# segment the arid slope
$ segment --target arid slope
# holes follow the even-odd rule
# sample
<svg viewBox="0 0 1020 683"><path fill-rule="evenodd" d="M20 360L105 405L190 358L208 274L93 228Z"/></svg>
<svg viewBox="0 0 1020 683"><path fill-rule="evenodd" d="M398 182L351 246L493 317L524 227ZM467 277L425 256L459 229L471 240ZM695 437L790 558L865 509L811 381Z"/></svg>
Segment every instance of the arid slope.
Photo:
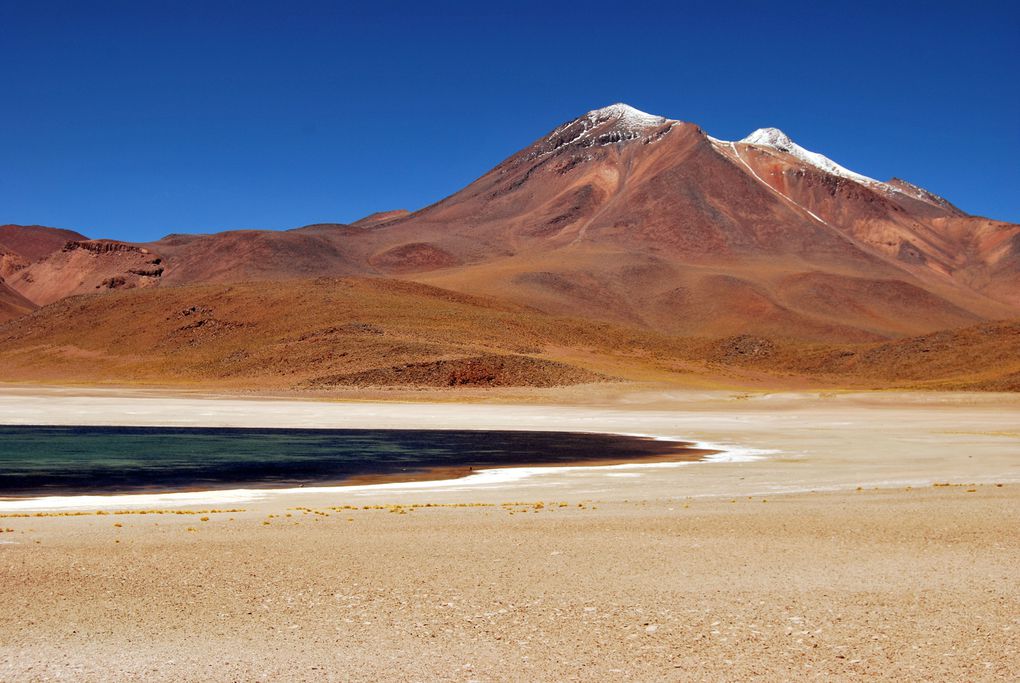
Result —
<svg viewBox="0 0 1020 683"><path fill-rule="evenodd" d="M46 381L175 384L179 383L252 388L327 389L332 387L407 384L430 386L546 386L604 381L619 370L639 377L649 358L662 358L662 367L676 367L684 355L681 341L596 323L552 317L523 307L406 282L378 279L325 279L277 282L271 288L259 283L124 290L101 295L69 297L0 328L0 376L13 381Z"/></svg>
<svg viewBox="0 0 1020 683"><path fill-rule="evenodd" d="M0 326L0 374L6 381L178 385L260 390L330 391L372 387L553 387L593 382L632 381L687 386L767 387L950 387L1015 390L1020 372L1020 328L1017 323L984 324L961 330L881 343L821 345L748 335L712 339L663 335L635 327L549 315L527 307L410 282L375 278L283 280L268 288L263 282L142 288L70 297Z"/></svg>
<svg viewBox="0 0 1020 683"><path fill-rule="evenodd" d="M29 226L8 224L0 226L0 249L5 249L17 254L29 262L35 261L61 249L68 241L89 239L80 233L70 230L34 225Z"/></svg>

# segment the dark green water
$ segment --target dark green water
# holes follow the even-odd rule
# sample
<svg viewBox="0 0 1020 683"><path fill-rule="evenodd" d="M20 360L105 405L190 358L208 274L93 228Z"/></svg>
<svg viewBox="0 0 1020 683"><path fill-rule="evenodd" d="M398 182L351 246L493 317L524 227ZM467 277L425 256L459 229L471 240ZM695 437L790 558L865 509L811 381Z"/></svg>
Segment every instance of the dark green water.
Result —
<svg viewBox="0 0 1020 683"><path fill-rule="evenodd" d="M475 468L545 464L581 464L595 460L627 460L674 454L677 460L693 459L679 443L625 436L552 432L419 430L353 430L210 428L63 427L19 426L0 428L0 497L12 497L141 491L202 490L243 487L288 487L308 484L341 483L350 477L369 475L409 476L437 468L469 466Z"/></svg>

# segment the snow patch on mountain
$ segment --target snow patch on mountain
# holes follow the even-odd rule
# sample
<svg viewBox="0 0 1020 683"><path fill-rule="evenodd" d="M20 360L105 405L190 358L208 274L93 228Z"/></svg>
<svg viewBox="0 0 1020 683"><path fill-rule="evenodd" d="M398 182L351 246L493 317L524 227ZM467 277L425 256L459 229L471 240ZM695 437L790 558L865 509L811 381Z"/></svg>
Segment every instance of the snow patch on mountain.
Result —
<svg viewBox="0 0 1020 683"><path fill-rule="evenodd" d="M660 137L679 122L660 116L652 115L622 103L617 103L612 105L590 111L578 118L562 125L553 131L547 139L541 154L547 154L565 145L578 145L583 147L600 146L639 139L651 142Z"/></svg>
<svg viewBox="0 0 1020 683"><path fill-rule="evenodd" d="M738 142L745 144L772 148L790 155L811 166L830 174L848 179L873 189L890 194L896 193L914 198L944 209L955 211L958 210L944 199L919 187L897 179L890 182L882 182L847 169L821 154L805 149L794 142L782 131L776 128L760 128Z"/></svg>
<svg viewBox="0 0 1020 683"><path fill-rule="evenodd" d="M822 155L808 150L796 144L782 131L776 128L760 128L738 142L722 140L706 135L709 140L720 151L736 160L760 182L772 191L809 214L813 218L827 225L826 221L777 190L761 178L740 154L737 144L770 148L789 155L823 172L850 180L874 190L890 195L896 194L913 198L949 212L960 214L960 210L942 197L920 187L897 178L884 182L851 171Z"/></svg>
<svg viewBox="0 0 1020 683"><path fill-rule="evenodd" d="M649 114L623 103L618 103L591 111L584 116L594 125L613 119L623 128L634 129L657 127L662 125L670 120L665 117Z"/></svg>
<svg viewBox="0 0 1020 683"><path fill-rule="evenodd" d="M793 142L787 135L777 128L760 128L738 142L746 144L773 148L786 153L808 164L833 175L843 177L865 185L882 187L884 189L895 189L882 182L847 169L821 154L806 149Z"/></svg>

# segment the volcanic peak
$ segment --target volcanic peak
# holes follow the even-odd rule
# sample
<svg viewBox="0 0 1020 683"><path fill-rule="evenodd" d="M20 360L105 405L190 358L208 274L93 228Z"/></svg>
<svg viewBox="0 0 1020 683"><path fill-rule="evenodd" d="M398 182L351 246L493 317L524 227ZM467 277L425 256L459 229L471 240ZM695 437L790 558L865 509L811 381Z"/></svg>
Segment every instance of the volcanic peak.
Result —
<svg viewBox="0 0 1020 683"><path fill-rule="evenodd" d="M784 132L777 128L771 127L758 129L740 141L747 144L772 147L788 153L797 146Z"/></svg>
<svg viewBox="0 0 1020 683"><path fill-rule="evenodd" d="M670 130L675 121L643 112L623 103L618 103L590 111L583 115L556 128L540 146L537 155L543 155L567 146L586 148L610 145L634 140L653 141Z"/></svg>
<svg viewBox="0 0 1020 683"><path fill-rule="evenodd" d="M772 127L758 129L738 142L745 144L772 148L790 155L807 164L830 174L842 177L869 186L878 186L889 190L886 184L871 178L847 169L821 154L806 149L797 144L781 130Z"/></svg>
<svg viewBox="0 0 1020 683"><path fill-rule="evenodd" d="M613 119L621 127L629 129L636 129L657 127L671 120L664 117L646 113L624 103L616 103L605 107L590 111L585 116L594 126Z"/></svg>
<svg viewBox="0 0 1020 683"><path fill-rule="evenodd" d="M776 128L769 127L757 130L738 142L745 144L776 149L824 172L854 181L875 190L906 195L956 214L962 213L957 208L943 198L920 187L896 178L888 182L882 182L847 169L821 154L807 150L796 143L782 131Z"/></svg>

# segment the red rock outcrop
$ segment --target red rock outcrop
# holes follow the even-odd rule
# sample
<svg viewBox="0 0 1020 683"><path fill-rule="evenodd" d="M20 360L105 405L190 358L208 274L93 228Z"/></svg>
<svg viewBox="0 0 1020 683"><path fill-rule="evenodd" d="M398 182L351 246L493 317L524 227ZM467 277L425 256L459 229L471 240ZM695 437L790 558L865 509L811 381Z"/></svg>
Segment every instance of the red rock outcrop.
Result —
<svg viewBox="0 0 1020 683"><path fill-rule="evenodd" d="M72 240L66 242L61 250L53 253L18 271L9 282L10 286L38 305L44 305L73 294L88 293L110 289L155 286L161 277L164 269L161 257L145 247L137 245L107 240Z"/></svg>

